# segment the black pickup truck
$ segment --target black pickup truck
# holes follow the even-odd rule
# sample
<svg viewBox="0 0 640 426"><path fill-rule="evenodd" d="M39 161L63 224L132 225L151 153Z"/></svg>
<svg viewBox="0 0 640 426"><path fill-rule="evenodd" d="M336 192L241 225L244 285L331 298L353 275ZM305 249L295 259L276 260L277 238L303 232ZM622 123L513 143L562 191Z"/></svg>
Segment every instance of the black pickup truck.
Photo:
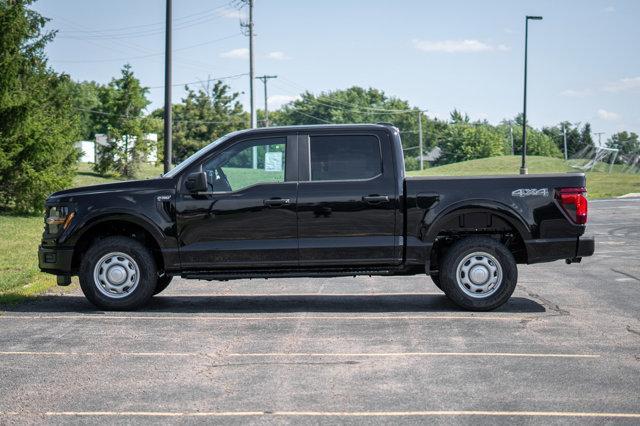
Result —
<svg viewBox="0 0 640 426"><path fill-rule="evenodd" d="M588 217L584 173L471 177L406 177L399 130L391 125L334 125L263 128L232 133L206 146L165 175L155 179L98 185L66 190L52 194L46 202L45 229L39 252L39 269L58 276L58 285L69 285L71 275L78 275L84 295L99 308L133 310L167 287L173 276L210 280L250 278L429 274L435 283L454 303L471 310L491 310L508 301L517 283L517 263L528 264L566 259L568 264L594 253L594 238L582 238Z"/></svg>

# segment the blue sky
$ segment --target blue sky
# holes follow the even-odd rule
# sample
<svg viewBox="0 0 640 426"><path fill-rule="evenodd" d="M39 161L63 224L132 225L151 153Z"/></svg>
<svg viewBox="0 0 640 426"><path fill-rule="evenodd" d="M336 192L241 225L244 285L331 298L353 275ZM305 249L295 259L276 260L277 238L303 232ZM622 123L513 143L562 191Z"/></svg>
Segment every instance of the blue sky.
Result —
<svg viewBox="0 0 640 426"><path fill-rule="evenodd" d="M377 88L427 110L429 115L445 118L454 107L466 112L474 119L486 119L495 123L522 110L524 15L543 15L545 20L530 22L529 45L529 120L535 127L564 121L591 122L594 132L605 132L603 139L621 129L640 131L640 5L640 0L535 0L436 1L328 0L321 1L255 0L256 74L277 74L279 78L268 83L271 108L292 99L304 89L314 92L344 88L354 85ZM39 0L33 7L51 19L50 28L60 29L57 39L46 48L53 68L70 74L74 79L108 82L127 61L145 85L151 87L152 108L163 105L164 0ZM242 14L231 0L174 0L174 83L192 82L248 72L248 39L240 34L239 19ZM226 79L235 91L244 92L243 103L248 104L248 76ZM263 104L262 82L256 82L256 103ZM174 87L174 102L181 100L182 87Z"/></svg>

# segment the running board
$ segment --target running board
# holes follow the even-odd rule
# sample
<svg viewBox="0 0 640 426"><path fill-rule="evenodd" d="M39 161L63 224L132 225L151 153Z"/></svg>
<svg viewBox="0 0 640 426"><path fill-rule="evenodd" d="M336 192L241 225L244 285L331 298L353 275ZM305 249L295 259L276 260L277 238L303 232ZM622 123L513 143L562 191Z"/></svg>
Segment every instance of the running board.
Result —
<svg viewBox="0 0 640 426"><path fill-rule="evenodd" d="M388 269L376 269L368 268L366 269L330 270L263 270L259 271L253 270L225 271L186 271L181 274L181 277L189 279L212 280L226 281L236 279L258 279L281 278L310 277L337 277L367 275L394 275L399 271Z"/></svg>

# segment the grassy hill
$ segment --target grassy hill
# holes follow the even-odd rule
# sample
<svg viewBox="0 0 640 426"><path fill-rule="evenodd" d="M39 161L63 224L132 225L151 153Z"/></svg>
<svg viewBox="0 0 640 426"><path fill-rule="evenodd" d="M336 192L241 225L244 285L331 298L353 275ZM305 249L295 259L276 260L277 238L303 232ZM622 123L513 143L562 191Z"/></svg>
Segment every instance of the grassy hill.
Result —
<svg viewBox="0 0 640 426"><path fill-rule="evenodd" d="M435 167L428 168L422 171L407 172L411 176L453 176L476 175L499 175L518 174L521 160L520 156L501 156L482 159L472 160ZM587 173L587 184L588 194L590 199L614 197L634 192L640 192L640 175L621 173L621 166L615 165L610 175L605 168L600 170ZM561 159L548 157L528 156L527 161L529 174L576 172L581 171L571 167Z"/></svg>

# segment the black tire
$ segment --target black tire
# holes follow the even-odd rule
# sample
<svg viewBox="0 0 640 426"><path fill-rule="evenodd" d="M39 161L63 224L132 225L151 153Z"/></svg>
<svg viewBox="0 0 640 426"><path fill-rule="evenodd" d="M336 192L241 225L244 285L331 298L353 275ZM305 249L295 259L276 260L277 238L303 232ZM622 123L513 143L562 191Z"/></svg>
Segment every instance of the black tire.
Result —
<svg viewBox="0 0 640 426"><path fill-rule="evenodd" d="M107 310L130 310L138 308L147 303L153 295L157 285L157 274L155 261L149 250L136 240L121 236L111 236L97 241L92 245L81 260L79 275L80 286L86 298L97 307ZM109 291L95 279L94 272L99 261L104 266L109 264L101 261L104 257L117 259L113 262L120 261L128 266L122 268L126 276L124 282L134 281L137 276L137 285L132 284L134 290L123 291L123 295L108 296ZM123 254L124 256L110 256L117 253ZM129 272L128 269L135 271L134 266L137 267L137 272ZM97 271L106 271L103 267ZM130 262L125 256L134 261ZM113 268L106 268L107 271Z"/></svg>
<svg viewBox="0 0 640 426"><path fill-rule="evenodd" d="M165 275L158 277L156 286L154 291L154 295L156 295L160 293L166 289L169 285L171 282L173 277L165 274Z"/></svg>
<svg viewBox="0 0 640 426"><path fill-rule="evenodd" d="M431 274L430 277L431 279L438 289L442 290L442 287L440 281L439 273L437 274Z"/></svg>
<svg viewBox="0 0 640 426"><path fill-rule="evenodd" d="M445 254L439 272L440 283L448 298L461 307L469 310L480 311L486 311L495 309L504 304L514 292L517 281L517 266L514 258L510 251L502 244L493 238L481 236L474 236L461 239L452 245ZM462 277L458 283L458 265L462 270L475 262L482 268L483 262L488 262L489 267L497 269L491 273L487 266L484 272L479 270L481 278L486 272L488 278L482 284L495 280L495 284L484 290L476 290L469 283L473 274L469 273L467 277L462 271ZM468 257L476 252L484 255Z"/></svg>

